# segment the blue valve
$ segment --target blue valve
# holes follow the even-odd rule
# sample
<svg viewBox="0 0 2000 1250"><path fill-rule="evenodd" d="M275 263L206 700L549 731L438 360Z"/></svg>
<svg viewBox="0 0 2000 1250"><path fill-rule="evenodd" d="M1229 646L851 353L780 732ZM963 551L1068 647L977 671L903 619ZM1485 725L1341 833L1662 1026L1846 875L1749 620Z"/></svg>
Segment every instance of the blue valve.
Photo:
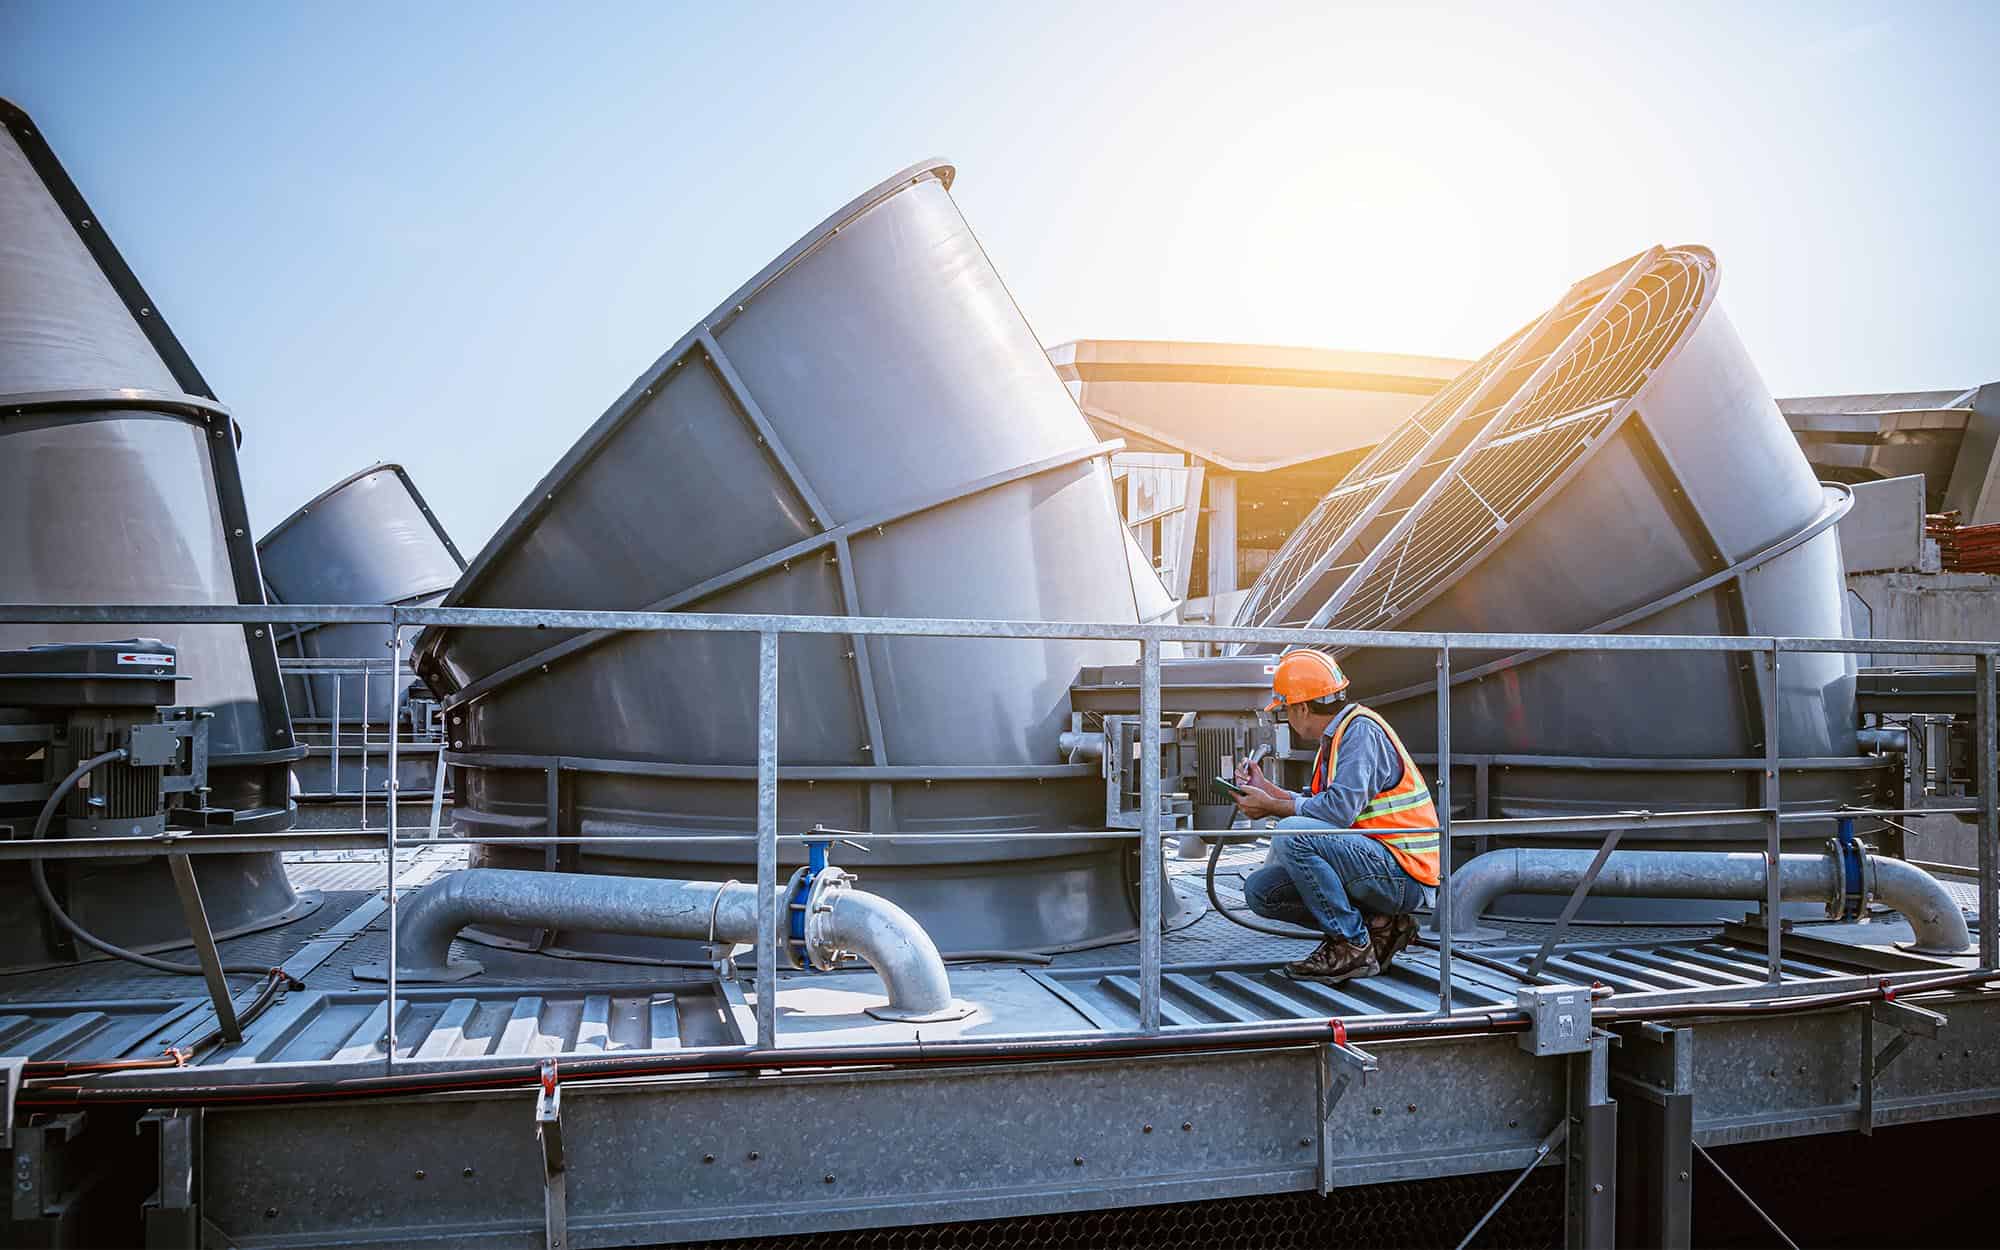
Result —
<svg viewBox="0 0 2000 1250"><path fill-rule="evenodd" d="M1862 850L1855 836L1855 821L1851 816L1838 819L1835 848L1841 865L1842 877L1842 896L1839 920L1846 922L1854 921L1861 917L1865 905L1863 882Z"/></svg>

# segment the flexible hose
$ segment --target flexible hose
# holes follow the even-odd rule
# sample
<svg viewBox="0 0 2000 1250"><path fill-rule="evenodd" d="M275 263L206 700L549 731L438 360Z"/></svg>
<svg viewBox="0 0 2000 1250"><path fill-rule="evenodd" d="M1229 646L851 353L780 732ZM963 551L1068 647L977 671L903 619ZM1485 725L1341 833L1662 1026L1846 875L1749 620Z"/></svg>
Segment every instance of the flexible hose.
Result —
<svg viewBox="0 0 2000 1250"><path fill-rule="evenodd" d="M76 940L106 955L169 974L202 976L205 972L198 966L181 964L159 959L115 945L88 932L64 911L49 886L43 861L36 857L30 861L31 878L40 901L53 920ZM31 841L43 838L58 806L84 776L103 764L129 757L126 748L116 748L82 761L54 788L41 809L32 827ZM269 976L278 971L266 965L223 964L222 971L229 973Z"/></svg>
<svg viewBox="0 0 2000 1250"><path fill-rule="evenodd" d="M1277 937L1318 942L1324 940L1325 934L1289 925L1267 923L1231 908L1220 899L1216 885L1216 873L1220 855L1228 841L1219 838L1212 841L1204 876L1207 895L1210 903L1221 915L1240 926L1258 932Z"/></svg>

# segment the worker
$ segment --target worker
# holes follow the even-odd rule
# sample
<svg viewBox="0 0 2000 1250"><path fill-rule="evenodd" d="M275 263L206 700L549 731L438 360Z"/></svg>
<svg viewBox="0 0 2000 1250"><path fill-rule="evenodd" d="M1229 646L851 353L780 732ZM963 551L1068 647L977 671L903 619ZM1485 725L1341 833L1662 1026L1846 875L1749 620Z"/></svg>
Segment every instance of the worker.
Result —
<svg viewBox="0 0 2000 1250"><path fill-rule="evenodd" d="M1327 936L1313 952L1283 969L1294 978L1334 983L1379 973L1416 934L1411 912L1434 903L1439 874L1437 816L1424 778L1390 725L1378 713L1347 699L1348 678L1330 656L1307 648L1287 651L1275 666L1269 712L1282 712L1295 742L1318 742L1309 788L1303 793L1285 790L1268 779L1255 761L1237 769L1238 808L1248 818L1278 817L1266 862L1245 880L1245 900L1257 915L1312 927Z"/></svg>

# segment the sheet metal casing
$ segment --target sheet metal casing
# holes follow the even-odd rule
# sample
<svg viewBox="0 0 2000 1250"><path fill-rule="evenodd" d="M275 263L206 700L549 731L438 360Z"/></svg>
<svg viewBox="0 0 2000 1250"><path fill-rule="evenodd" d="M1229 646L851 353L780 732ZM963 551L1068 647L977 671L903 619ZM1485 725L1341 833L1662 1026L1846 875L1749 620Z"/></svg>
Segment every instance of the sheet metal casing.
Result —
<svg viewBox="0 0 2000 1250"><path fill-rule="evenodd" d="M679 607L724 611L1134 621L1138 614L1103 446L1098 445L949 195L951 167L931 162L903 171L833 215L696 326L627 392L543 481L467 570L450 606ZM586 871L747 878L751 847L673 841L674 833L753 832L757 640L752 636L631 634L541 661L564 637L554 631L430 630L418 641L419 672L446 698L460 786L457 831L478 836L644 831L662 840L575 860ZM1103 786L1092 767L1063 765L1055 743L1069 716L1068 688L1082 666L1136 658L1129 642L786 637L779 672L780 826L955 834L1100 828ZM878 846L860 865L868 887L912 911L944 949L1062 946L1132 929L1128 847L1113 841ZM486 848L474 862L539 867L544 851Z"/></svg>
<svg viewBox="0 0 2000 1250"><path fill-rule="evenodd" d="M464 561L402 465L382 462L341 479L268 532L258 543L259 561L270 602L306 604L390 604L427 607L441 602L464 568ZM392 695L387 673L371 674L365 701L360 676L289 676L285 683L293 716L319 721L333 718L337 685L341 724L358 725L365 718L369 724L385 725L416 676L406 670ZM380 625L331 624L280 633L279 652L289 658L387 660L392 630Z"/></svg>
<svg viewBox="0 0 2000 1250"><path fill-rule="evenodd" d="M1386 627L1415 630L1732 634L1842 637L1848 630L1837 520L1848 502L1844 489L1819 485L1715 295L1714 260L1702 248L1669 250L1707 275L1688 323L1612 419L1485 544L1457 564L1429 597L1404 604ZM1722 654L1573 652L1514 657L1453 648L1454 808L1495 818L1756 805L1761 793L1764 726L1772 679L1761 658ZM1787 653L1776 675L1775 714L1785 808L1824 807L1866 798L1883 780L1875 762L1859 754L1853 657ZM1436 752L1435 663L1430 653L1376 649L1342 655L1357 696L1384 713L1419 756ZM1785 837L1818 842L1830 831L1804 822L1786 824ZM1720 832L1681 831L1626 843L1722 838ZM1695 759L1735 760L1735 768L1679 767Z"/></svg>
<svg viewBox="0 0 2000 1250"><path fill-rule="evenodd" d="M29 604L260 603L255 553L247 534L233 420L212 395L25 112L0 100L0 370L0 575L0 601ZM268 831L291 826L287 765L296 757L269 629L262 626L145 624L106 627L0 624L0 649L148 635L173 643L185 675L176 698L210 710L210 804L238 810L238 829ZM171 942L185 933L163 861L77 862L62 873L71 911L82 924L108 939L128 944ZM211 921L218 931L239 931L279 920L299 904L273 854L205 857L200 882ZM24 870L0 871L0 896L22 923L0 928L0 964L33 963L50 956Z"/></svg>

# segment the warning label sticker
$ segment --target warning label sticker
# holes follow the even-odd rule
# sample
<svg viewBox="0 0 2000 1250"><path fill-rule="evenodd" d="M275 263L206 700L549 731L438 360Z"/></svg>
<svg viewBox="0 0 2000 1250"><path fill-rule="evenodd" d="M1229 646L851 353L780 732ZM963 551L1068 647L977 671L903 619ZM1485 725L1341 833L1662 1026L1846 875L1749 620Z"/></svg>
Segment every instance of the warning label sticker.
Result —
<svg viewBox="0 0 2000 1250"><path fill-rule="evenodd" d="M175 662L175 656L171 654L133 652L131 653L117 653L116 663L120 665L157 665L172 666Z"/></svg>
<svg viewBox="0 0 2000 1250"><path fill-rule="evenodd" d="M1273 675L1277 672L1278 664L1272 663L1263 666L1263 674L1267 676Z"/></svg>

